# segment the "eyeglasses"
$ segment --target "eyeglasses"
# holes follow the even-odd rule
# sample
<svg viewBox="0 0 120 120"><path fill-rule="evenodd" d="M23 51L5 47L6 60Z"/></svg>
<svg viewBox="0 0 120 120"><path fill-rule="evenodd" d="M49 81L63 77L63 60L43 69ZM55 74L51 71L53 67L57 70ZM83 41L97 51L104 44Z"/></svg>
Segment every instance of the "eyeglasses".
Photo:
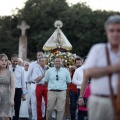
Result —
<svg viewBox="0 0 120 120"><path fill-rule="evenodd" d="M59 76L57 74L56 76L56 80L58 81L59 80Z"/></svg>

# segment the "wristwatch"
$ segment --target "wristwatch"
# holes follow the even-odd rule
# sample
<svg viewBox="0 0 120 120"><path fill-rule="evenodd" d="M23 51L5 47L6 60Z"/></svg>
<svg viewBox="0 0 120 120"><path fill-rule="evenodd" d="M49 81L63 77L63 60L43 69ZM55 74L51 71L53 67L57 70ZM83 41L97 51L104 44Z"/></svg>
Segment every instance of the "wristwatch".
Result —
<svg viewBox="0 0 120 120"><path fill-rule="evenodd" d="M79 100L83 100L83 97L79 97Z"/></svg>

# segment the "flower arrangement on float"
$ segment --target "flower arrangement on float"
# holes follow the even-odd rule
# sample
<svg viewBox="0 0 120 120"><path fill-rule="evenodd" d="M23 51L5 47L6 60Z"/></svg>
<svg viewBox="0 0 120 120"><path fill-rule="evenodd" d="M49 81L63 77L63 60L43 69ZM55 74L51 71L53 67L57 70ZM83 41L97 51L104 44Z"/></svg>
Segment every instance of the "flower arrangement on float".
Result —
<svg viewBox="0 0 120 120"><path fill-rule="evenodd" d="M73 65L74 65L76 56L76 54L72 54L71 52L64 52L56 51L54 52L45 52L46 62L46 64L50 67L54 67L54 61L56 57L60 57L61 58L63 63L63 67L67 67L68 68Z"/></svg>

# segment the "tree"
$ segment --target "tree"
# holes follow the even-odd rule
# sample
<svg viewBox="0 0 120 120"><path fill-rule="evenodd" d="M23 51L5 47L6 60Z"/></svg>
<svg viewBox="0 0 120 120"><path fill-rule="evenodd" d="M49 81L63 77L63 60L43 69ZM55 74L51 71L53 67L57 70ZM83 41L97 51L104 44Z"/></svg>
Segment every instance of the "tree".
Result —
<svg viewBox="0 0 120 120"><path fill-rule="evenodd" d="M5 53L10 57L12 53L17 53L18 49L18 42L20 34L20 30L17 29L16 26L21 23L22 20L25 20L31 27L31 28L27 30L28 44L28 58L32 60L37 58L36 57L36 52L40 50L42 50L42 48L44 44L55 30L54 26L53 26L55 21L59 19L59 20L63 21L64 26L63 26L62 30L69 40L73 46L73 51L71 52L76 53L82 57L87 55L89 50L93 44L99 43L102 42L106 42L106 38L104 28L104 23L107 18L111 15L116 14L120 14L117 12L96 10L98 11L92 11L91 8L84 3L80 3L70 6L67 4L66 0L29 0L25 3L25 7L22 9L18 10L18 12L16 15L0 17L0 49L1 53Z"/></svg>

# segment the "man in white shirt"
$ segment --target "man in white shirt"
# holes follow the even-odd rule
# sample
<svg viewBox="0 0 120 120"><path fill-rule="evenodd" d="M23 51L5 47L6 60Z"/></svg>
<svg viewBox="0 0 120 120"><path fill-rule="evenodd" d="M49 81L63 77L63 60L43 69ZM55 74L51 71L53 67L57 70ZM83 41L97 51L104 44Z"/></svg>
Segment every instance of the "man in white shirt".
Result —
<svg viewBox="0 0 120 120"><path fill-rule="evenodd" d="M33 78L34 73L32 72L37 68L39 68L38 59L43 56L43 52L41 51L37 53L37 61L35 61L31 63L29 69L28 70L27 81L30 82L31 82L31 100L32 114L32 118L33 120L37 120L37 110L36 105L37 107L36 102L36 84ZM44 113L44 100L42 106L43 107L42 109L43 111L43 115Z"/></svg>
<svg viewBox="0 0 120 120"><path fill-rule="evenodd" d="M84 69L84 65L82 65L82 66L76 69L74 75L73 76L72 83L78 86L76 87L79 89L81 89L81 85L83 81L83 75Z"/></svg>
<svg viewBox="0 0 120 120"><path fill-rule="evenodd" d="M25 99L26 89L26 88L24 76L24 71L18 64L18 55L17 54L13 54L11 58L11 63L13 64L9 66L9 68L12 72L13 71L15 78L16 82L15 80L16 83L15 86L15 95L14 100L15 104L14 108L15 112L15 117L14 115L13 120L19 120L19 113L21 102L21 96L24 102Z"/></svg>
<svg viewBox="0 0 120 120"><path fill-rule="evenodd" d="M24 62L21 57L20 59L19 57L18 64L19 66L24 67Z"/></svg>
<svg viewBox="0 0 120 120"><path fill-rule="evenodd" d="M21 104L19 117L22 118L27 118L25 119L29 118L29 113L28 112L30 104L29 105L30 101L30 84L31 83L27 82L26 76L27 77L28 70L30 63L29 62L25 62L24 65L23 69L24 67L24 73L26 85L27 92L26 97L26 101L21 101Z"/></svg>
<svg viewBox="0 0 120 120"><path fill-rule="evenodd" d="M46 61L45 57L41 57L40 59L39 57L39 61L38 64L39 62L39 67L35 69L34 69L32 78L33 78L37 85L36 88L36 93L37 107L37 118L38 120L42 120L42 111L41 110L42 98L43 96L45 103L45 107L47 107L47 94L48 90L47 89L47 85L46 87L44 80L45 82L44 76L46 71L45 64L46 66ZM44 119L45 120L46 120L45 116Z"/></svg>
<svg viewBox="0 0 120 120"><path fill-rule="evenodd" d="M79 57L75 59L75 65L72 67L71 68L70 72L71 70L71 76L73 81L72 82L70 86L69 85L70 91L70 108L71 120L75 120L76 118L76 114L77 106L76 106L78 98L80 93L81 85L81 83L83 79L83 68L82 70L83 66L81 69L82 62L81 57L80 59ZM80 74L80 78L79 76ZM80 86L78 86L79 84Z"/></svg>
<svg viewBox="0 0 120 120"><path fill-rule="evenodd" d="M92 94L89 100L88 109L89 107L89 120L114 120L114 112L111 99L110 98L111 93L110 90L109 81L110 83L109 74L112 74L111 81L112 79L112 88L115 96L114 96L115 98L117 94L117 90L120 68L120 17L119 15L115 15L109 17L105 24L105 29L108 41L108 43L106 44L98 44L93 46L88 56L85 66L85 74L87 77L88 78L92 78L91 83L91 94ZM108 65L107 60L106 48L108 49L108 53L109 53L111 65Z"/></svg>
<svg viewBox="0 0 120 120"><path fill-rule="evenodd" d="M28 70L30 65L30 63L29 62L25 62L24 65L24 74L25 72L24 76L25 74L25 79L26 85L28 92L27 96L28 106L30 105L30 91L31 93L30 86L30 82L27 81Z"/></svg>

